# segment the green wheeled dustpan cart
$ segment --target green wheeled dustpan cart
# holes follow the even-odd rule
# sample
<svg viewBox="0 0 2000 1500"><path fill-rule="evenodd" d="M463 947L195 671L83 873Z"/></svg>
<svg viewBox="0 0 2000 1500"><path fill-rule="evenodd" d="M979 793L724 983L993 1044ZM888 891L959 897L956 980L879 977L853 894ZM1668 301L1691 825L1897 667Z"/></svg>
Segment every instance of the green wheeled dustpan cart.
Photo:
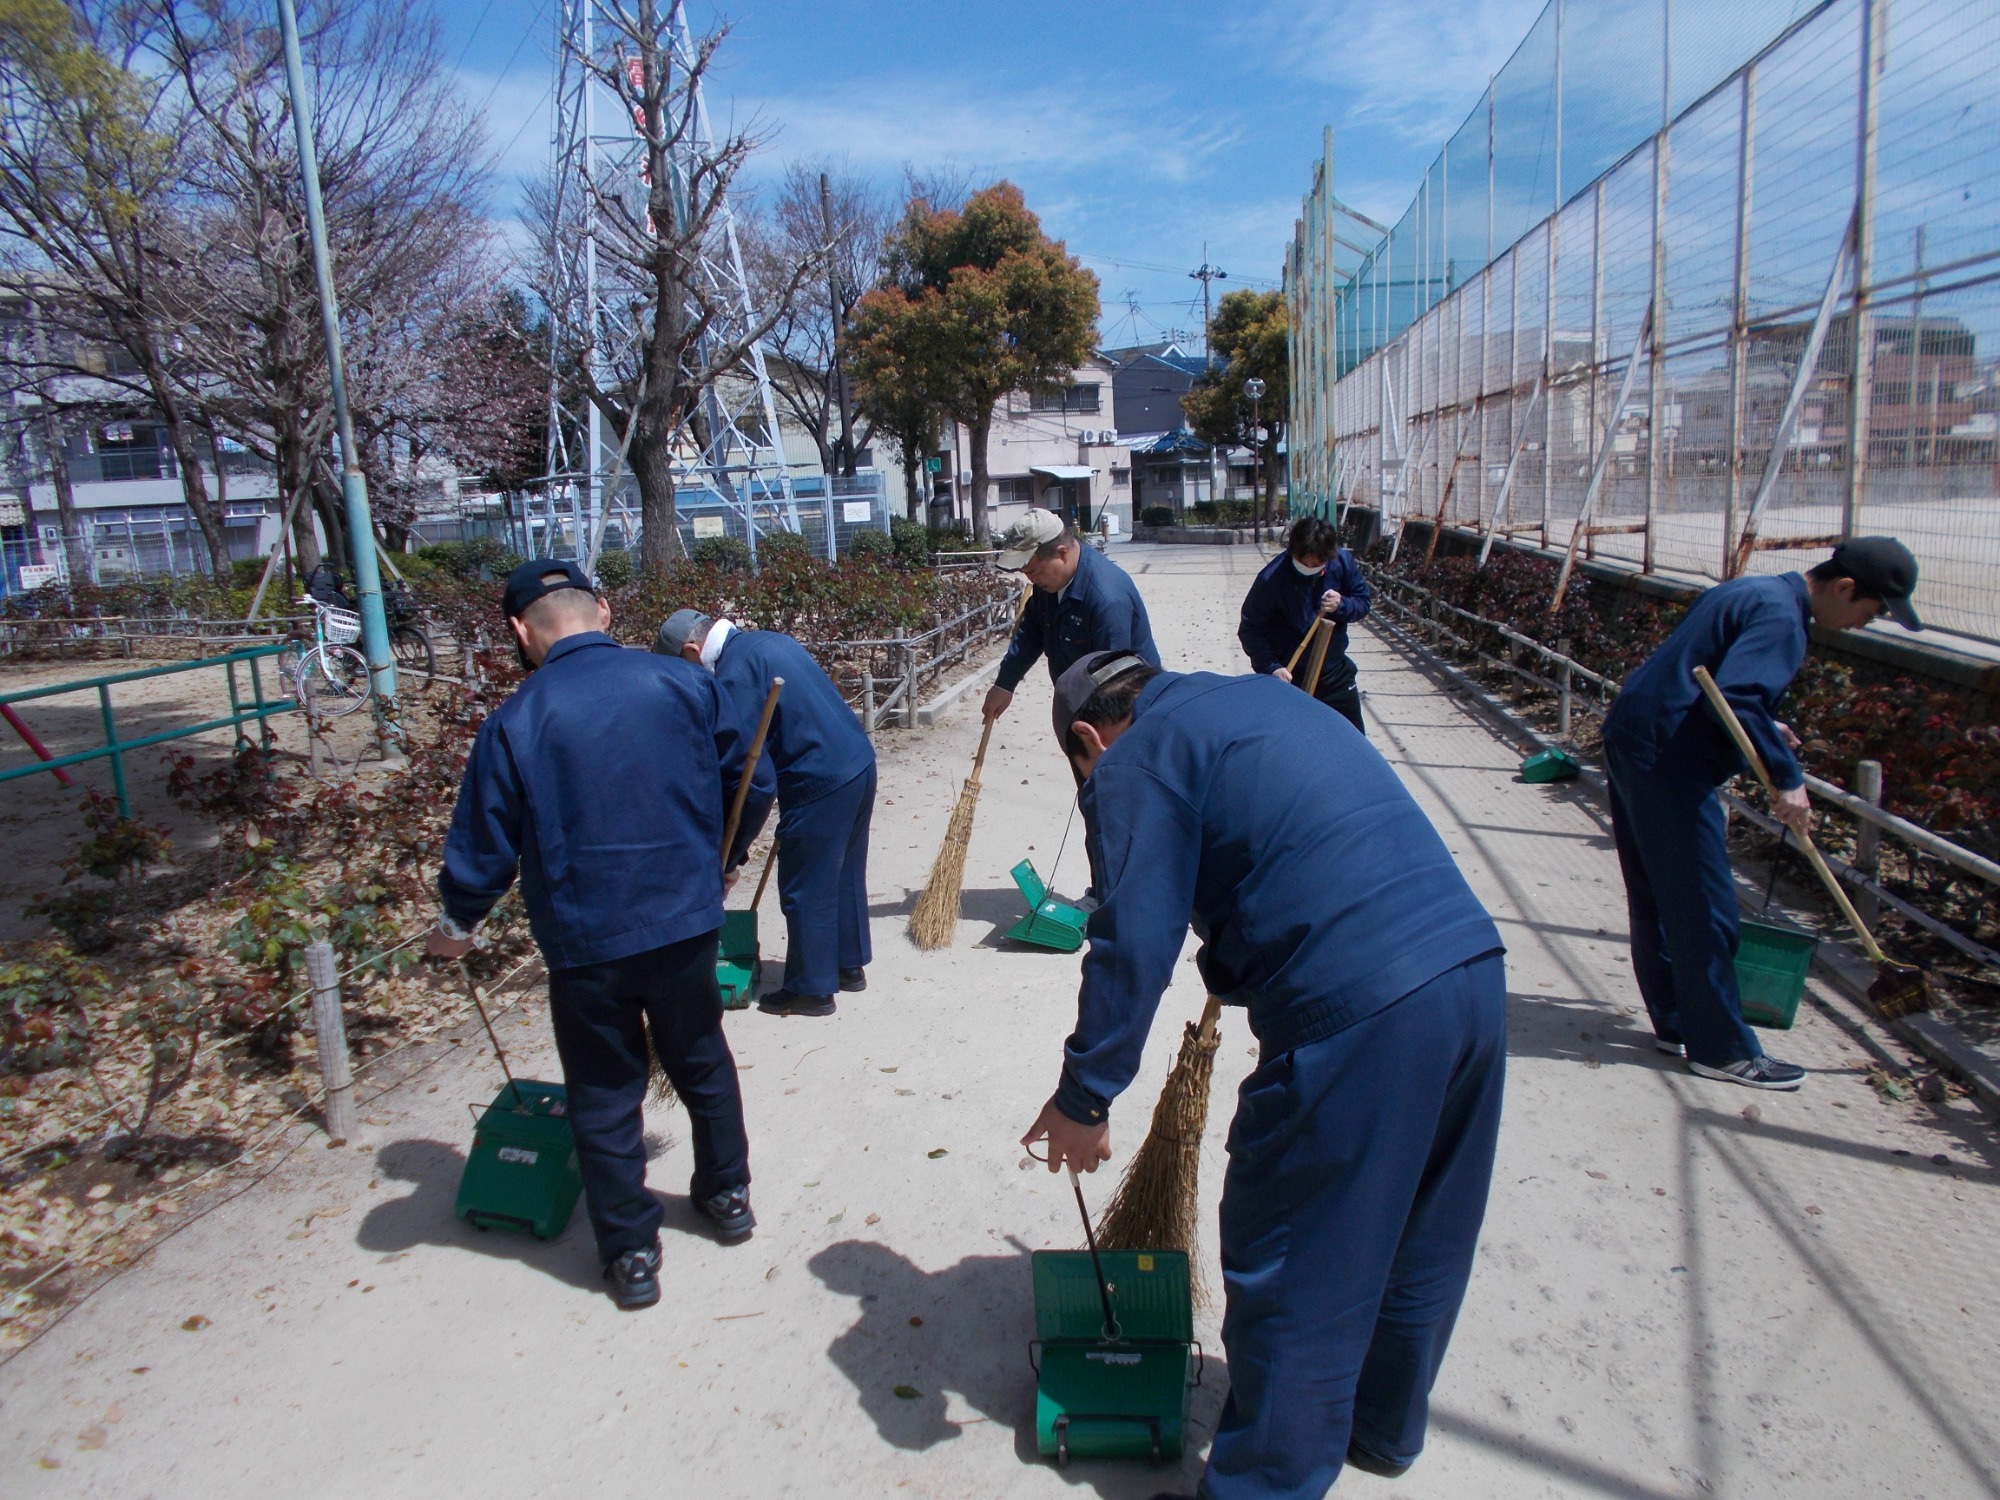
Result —
<svg viewBox="0 0 2000 1500"><path fill-rule="evenodd" d="M1039 1451L1066 1465L1070 1458L1147 1458L1156 1464L1179 1459L1183 1450L1190 1389L1199 1382L1203 1355L1193 1337L1190 1272L1185 1253L1164 1251L1099 1251L1102 1285L1090 1251L1034 1251L1032 1269L1038 1338L1030 1345L1037 1377L1036 1433ZM1112 1309L1113 1325L1106 1327L1106 1304Z"/></svg>
<svg viewBox="0 0 2000 1500"><path fill-rule="evenodd" d="M476 1111L475 1140L457 1191L456 1216L482 1229L502 1228L552 1240L566 1228L583 1186L567 1108L566 1090L562 1084L510 1079L488 1107Z"/></svg>
<svg viewBox="0 0 2000 1500"><path fill-rule="evenodd" d="M1078 907L1064 903L1052 897L1030 861L1024 860L1011 870L1012 878L1029 905L1028 915L1009 929L1006 935L1010 939L1063 952L1076 952L1083 944L1089 913Z"/></svg>

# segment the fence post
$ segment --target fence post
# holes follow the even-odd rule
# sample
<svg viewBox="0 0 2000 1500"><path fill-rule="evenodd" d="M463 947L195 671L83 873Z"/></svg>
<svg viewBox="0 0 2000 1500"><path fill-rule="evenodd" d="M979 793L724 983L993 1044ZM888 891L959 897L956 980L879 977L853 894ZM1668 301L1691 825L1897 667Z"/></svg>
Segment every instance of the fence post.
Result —
<svg viewBox="0 0 2000 1500"><path fill-rule="evenodd" d="M917 710L917 685L918 671L916 647L912 644L907 644L903 647L905 676L902 721L905 729L915 729L918 723ZM903 636L906 632L899 626L898 635Z"/></svg>
<svg viewBox="0 0 2000 1500"><path fill-rule="evenodd" d="M469 690L478 687L477 673L478 671L476 646L469 642L463 646L463 675L465 687Z"/></svg>
<svg viewBox="0 0 2000 1500"><path fill-rule="evenodd" d="M316 1050L325 1094L324 1117L330 1145L344 1145L356 1131L353 1080L348 1055L339 986L331 945L323 940L308 945L305 954L311 991Z"/></svg>
<svg viewBox="0 0 2000 1500"><path fill-rule="evenodd" d="M1872 880L1878 878L1881 831L1875 823L1857 819L1856 845L1853 866ZM1882 766L1878 760L1864 759L1856 763L1855 794L1868 803L1879 807L1882 799ZM1875 925L1879 912L1879 903L1872 890L1856 889L1854 898L1857 911L1871 928Z"/></svg>
<svg viewBox="0 0 2000 1500"><path fill-rule="evenodd" d="M1569 641L1565 638L1556 642L1556 649L1563 659L1560 663L1558 675L1558 735L1566 738L1571 734L1572 712L1572 689L1571 664L1569 658Z"/></svg>
<svg viewBox="0 0 2000 1500"><path fill-rule="evenodd" d="M876 731L875 680L872 668L872 656L864 661L863 688L863 721L864 733L872 744Z"/></svg>

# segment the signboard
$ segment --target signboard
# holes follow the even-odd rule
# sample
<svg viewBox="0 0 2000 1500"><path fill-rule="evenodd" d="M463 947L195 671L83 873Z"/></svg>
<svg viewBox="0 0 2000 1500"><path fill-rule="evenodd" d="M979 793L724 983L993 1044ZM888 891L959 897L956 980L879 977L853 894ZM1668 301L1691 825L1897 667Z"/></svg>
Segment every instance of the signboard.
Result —
<svg viewBox="0 0 2000 1500"><path fill-rule="evenodd" d="M0 526L10 527L26 525L27 520L22 503L17 499L0 499Z"/></svg>
<svg viewBox="0 0 2000 1500"><path fill-rule="evenodd" d="M860 501L845 501L842 506L842 520L846 523L868 523L872 518L872 502L865 500Z"/></svg>
<svg viewBox="0 0 2000 1500"><path fill-rule="evenodd" d="M692 532L697 539L720 537L726 534L724 519L718 515L698 515L692 518Z"/></svg>
<svg viewBox="0 0 2000 1500"><path fill-rule="evenodd" d="M22 565L19 569L20 586L25 590L32 590L57 582L59 569L53 565Z"/></svg>
<svg viewBox="0 0 2000 1500"><path fill-rule="evenodd" d="M929 473L937 473L941 471L942 465L942 459L938 456L931 456L925 460L925 471Z"/></svg>

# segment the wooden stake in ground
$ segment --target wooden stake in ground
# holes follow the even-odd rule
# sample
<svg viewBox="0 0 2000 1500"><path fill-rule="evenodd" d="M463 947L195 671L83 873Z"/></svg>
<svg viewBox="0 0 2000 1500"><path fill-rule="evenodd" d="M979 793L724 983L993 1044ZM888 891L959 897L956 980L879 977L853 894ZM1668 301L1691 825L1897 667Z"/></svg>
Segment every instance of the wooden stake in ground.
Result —
<svg viewBox="0 0 2000 1500"><path fill-rule="evenodd" d="M1219 1045L1218 1021L1221 1002L1211 995L1198 1023L1186 1023L1180 1051L1157 1103L1145 1141L1133 1155L1115 1195L1098 1222L1098 1245L1109 1250L1179 1250L1188 1256L1193 1294L1198 1305L1207 1302L1198 1256L1198 1183L1201 1145L1205 1129L1215 1056Z"/></svg>
<svg viewBox="0 0 2000 1500"><path fill-rule="evenodd" d="M723 869L727 870L728 856L739 829L753 778L761 757L784 681L783 677L773 677L753 740L746 755L737 790L728 814L719 856ZM651 1074L651 1095L654 1103L670 1104L677 1099L672 1084L660 1064L657 1051L652 1045L649 1030L648 1045ZM760 881L757 894L761 898L762 886ZM769 873L769 862L764 873Z"/></svg>
<svg viewBox="0 0 2000 1500"><path fill-rule="evenodd" d="M1929 1008L1931 1001L1928 974L1920 967L1889 958L1861 918L1841 884L1810 837L1792 833L1837 906L1859 938L1869 959L1877 966L1877 977L1867 991L1870 1000L1884 1016L1891 1019ZM1775 808L1779 796L1764 761L1728 701L1705 667L1696 666L1692 673L1726 729L1763 784Z"/></svg>
<svg viewBox="0 0 2000 1500"><path fill-rule="evenodd" d="M983 763L996 719L987 718L970 774L964 784L925 887L914 908L908 930L918 949L934 950L951 945L960 915L964 866L977 807Z"/></svg>

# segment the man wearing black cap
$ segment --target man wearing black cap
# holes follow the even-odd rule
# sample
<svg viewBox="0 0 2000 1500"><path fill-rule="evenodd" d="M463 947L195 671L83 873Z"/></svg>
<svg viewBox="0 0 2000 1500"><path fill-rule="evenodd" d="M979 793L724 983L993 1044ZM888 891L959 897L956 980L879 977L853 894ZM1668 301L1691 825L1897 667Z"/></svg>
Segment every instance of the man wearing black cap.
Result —
<svg viewBox="0 0 2000 1500"><path fill-rule="evenodd" d="M1066 1042L1059 1084L1023 1142L1049 1141L1048 1163L1090 1171L1110 1155L1108 1112L1131 1080L1191 922L1203 945L1196 959L1210 994L1245 1008L1260 1062L1240 1090L1220 1211L1230 1387L1199 1492L1205 1500L1283 1500L1324 1494L1345 1464L1393 1477L1414 1462L1424 1443L1429 1399L1471 1271L1495 1150L1504 1083L1506 1002L1501 937L1439 837L1392 769L1360 734L1325 734L1324 707L1268 676L1161 673L1128 651L1083 657L1056 684L1067 756L1083 781L1080 799L1104 899L1091 917L1075 1029Z"/></svg>
<svg viewBox="0 0 2000 1500"><path fill-rule="evenodd" d="M752 1230L746 1136L736 1070L724 1033L715 968L724 889L724 810L742 775L751 733L707 674L681 660L623 649L609 636L610 610L574 563L535 559L508 577L502 606L531 675L481 726L462 778L438 881L444 909L428 948L437 957L462 958L477 926L519 874L531 928L548 964L552 1021L591 1224L612 1293L621 1308L647 1307L659 1299L661 1206L647 1189L641 1106L649 1075L647 1037L690 1115L695 1163L690 1197L728 1242ZM766 763L757 766L729 867L739 866L773 799L774 781Z"/></svg>
<svg viewBox="0 0 2000 1500"><path fill-rule="evenodd" d="M776 845L779 898L788 937L783 987L759 1000L760 1009L781 1015L826 1016L835 1012L834 991L857 992L866 989L865 967L872 956L867 905L867 849L876 785L875 751L837 687L799 643L782 632L745 630L695 610L683 608L662 623L652 649L708 668L745 722L755 723L774 679L784 679L764 751L776 775L779 812Z"/></svg>
<svg viewBox="0 0 2000 1500"><path fill-rule="evenodd" d="M1891 537L1852 538L1805 574L1734 579L1706 591L1663 645L1626 680L1603 732L1614 837L1627 889L1634 975L1662 1052L1683 1057L1696 1075L1767 1090L1796 1090L1805 1076L1801 1067L1769 1057L1743 1018L1734 965L1739 935L1739 914L1718 787L1747 766L1692 675L1695 666L1707 667L1742 723L1780 791L1774 815L1804 836L1812 818L1794 736L1776 717L1777 706L1802 663L1813 624L1828 630L1858 629L1884 613L1912 631L1923 628L1911 604L1918 566L1908 549Z"/></svg>

